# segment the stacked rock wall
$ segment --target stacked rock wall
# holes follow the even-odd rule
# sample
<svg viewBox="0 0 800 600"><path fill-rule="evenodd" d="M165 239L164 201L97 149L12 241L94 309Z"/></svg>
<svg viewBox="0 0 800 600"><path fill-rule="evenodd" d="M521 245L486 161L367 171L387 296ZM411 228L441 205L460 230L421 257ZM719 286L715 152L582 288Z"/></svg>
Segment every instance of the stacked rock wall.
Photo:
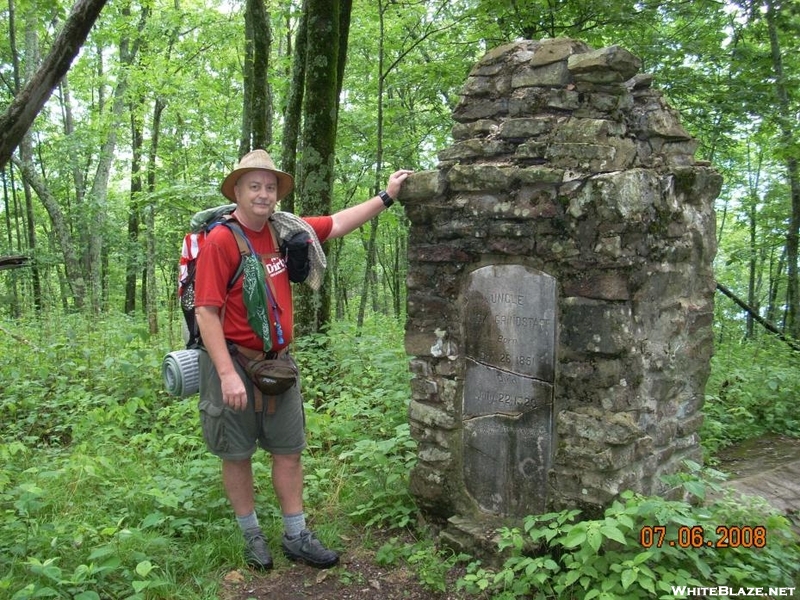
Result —
<svg viewBox="0 0 800 600"><path fill-rule="evenodd" d="M660 476L681 470L684 459L702 461L698 432L712 346L715 234L713 204L721 185L720 175L694 158L697 145L647 75L639 74L640 61L619 46L595 50L573 39L516 42L489 52L471 71L454 114L453 145L441 151L438 170L415 174L404 189L405 209L410 222L406 347L413 375L409 418L419 450L410 488L428 515L446 518L514 517L568 507L603 507L625 488L647 493L667 493ZM552 359L553 382L541 377ZM536 335L545 347L532 352ZM514 305L492 307L497 299ZM493 392L489 377L499 382Z"/></svg>

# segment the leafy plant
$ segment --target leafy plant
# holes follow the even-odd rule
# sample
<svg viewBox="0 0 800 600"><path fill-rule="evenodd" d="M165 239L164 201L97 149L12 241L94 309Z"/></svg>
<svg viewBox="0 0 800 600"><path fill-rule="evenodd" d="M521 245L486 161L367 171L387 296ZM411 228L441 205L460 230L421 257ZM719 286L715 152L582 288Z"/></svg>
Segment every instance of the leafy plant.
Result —
<svg viewBox="0 0 800 600"><path fill-rule="evenodd" d="M17 323L20 339L34 339L37 343L9 345L0 358L0 373L6 382L0 402L0 598L54 597L59 598L201 598L217 585L212 571L226 560L235 560L230 551L209 551L212 543L216 548L231 524L226 500L219 483L218 461L207 454L198 432L196 406L190 401L174 401L163 394L159 362L165 351L127 317L101 321L70 314L56 324L47 322Z"/></svg>
<svg viewBox="0 0 800 600"><path fill-rule="evenodd" d="M706 587L710 585L745 586L767 578L772 586L794 587L800 555L797 539L787 519L758 502L746 503L725 494L706 506L643 496L627 491L608 508L601 519L579 520L580 512L575 510L526 517L523 528L502 529L498 550L507 556L500 569L493 570L473 561L457 586L472 593L490 593L492 598L507 600L518 598L642 599L675 597L673 586ZM725 548L717 547L722 528L734 523L764 526L764 544L746 546L738 542ZM686 488L698 490L706 486L703 480L685 478Z"/></svg>
<svg viewBox="0 0 800 600"><path fill-rule="evenodd" d="M453 567L469 558L469 556L452 552L435 546L430 538L418 540L412 543L405 543L396 538L392 538L378 549L376 556L376 562L382 566L396 565L402 562L414 570L420 582L429 590L442 593L448 590L448 575Z"/></svg>
<svg viewBox="0 0 800 600"><path fill-rule="evenodd" d="M718 348L712 363L712 372L707 386L704 410L706 416L701 432L702 442L709 457L725 446L769 433L800 437L800 417L796 409L796 399L800 389L800 372L797 368L796 355L788 351L783 343L773 339L764 338L743 343L738 341L730 340Z"/></svg>
<svg viewBox="0 0 800 600"><path fill-rule="evenodd" d="M299 341L296 354L304 375L304 393L309 404L307 415L309 445L312 450L307 470L312 473L310 481L321 485L307 492L311 497L319 489L334 488L348 515L368 526L408 527L413 521L415 508L408 489L408 474L416 460L416 444L411 438L407 417L407 402L410 395L407 359L402 350L402 332L395 321L377 318L358 333L352 324L337 323L324 335L307 337ZM341 460L338 473L347 475L347 492L340 496L343 486L338 486L327 477L317 477L317 461L329 465L329 453ZM313 389L308 389L307 380L313 381ZM323 354L321 365L316 359Z"/></svg>
<svg viewBox="0 0 800 600"><path fill-rule="evenodd" d="M168 598L201 599L214 595L221 567L241 564L241 540L220 482L218 460L207 453L199 430L195 400L176 401L163 393L159 362L170 347L169 340L144 336L144 329L127 317L93 320L70 314L55 322L16 322L15 332L36 344L7 344L0 356L0 495L0 598ZM462 589L509 598L528 593L584 597L594 585L602 593L645 594L651 582L659 594L668 582L704 581L708 569L733 582L757 571L778 583L799 559L783 518L721 498L709 509L626 494L598 521L580 521L572 511L528 519L520 530L504 531L502 549L510 558L500 571L473 563L459 584ZM417 454L407 423L409 373L402 345L402 325L389 318L369 319L360 331L348 323L335 323L324 335L299 339L295 352L302 367L309 447L304 460L310 517L323 538L333 539L364 528L415 530L415 506L408 490L408 474ZM717 394L727 378L728 409L735 408L734 398L743 398L752 420L732 419L716 426L730 437L751 434L767 422L776 429L792 425L793 413L770 408L787 405L796 377L780 351L765 345L754 359L752 347L719 348L710 390ZM766 551L662 548L642 548L637 533L646 525L669 524L671 536L680 527L700 523L709 531L715 523L760 523L768 527L770 543ZM404 564L433 592L448 586L451 566L465 559L438 548L423 534L417 542L386 544L377 553L384 564ZM254 465L262 524L272 536L280 534L281 520L269 481L269 461L257 459ZM713 482L689 475L672 482L697 496L713 490ZM705 428L728 416L727 409L717 413L711 401ZM774 374L774 384L758 386L755 379ZM764 360L772 363L773 370L748 365ZM736 362L739 379L731 380Z"/></svg>

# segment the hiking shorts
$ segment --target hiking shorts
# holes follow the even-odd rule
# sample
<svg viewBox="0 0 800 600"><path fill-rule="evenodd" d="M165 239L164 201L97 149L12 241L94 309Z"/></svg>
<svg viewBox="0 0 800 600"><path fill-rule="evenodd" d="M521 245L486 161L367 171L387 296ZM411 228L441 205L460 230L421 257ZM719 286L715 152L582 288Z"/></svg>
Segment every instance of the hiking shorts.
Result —
<svg viewBox="0 0 800 600"><path fill-rule="evenodd" d="M207 352L199 352L200 386L199 412L203 435L209 451L222 459L235 461L249 459L259 446L272 454L288 455L301 453L306 445L303 400L299 382L275 399L275 413L267 414L267 398L264 398L264 409L256 414L254 407L253 383L245 374L238 363L234 360L234 366L245 384L248 400L247 408L243 411L237 411L223 403L220 379Z"/></svg>

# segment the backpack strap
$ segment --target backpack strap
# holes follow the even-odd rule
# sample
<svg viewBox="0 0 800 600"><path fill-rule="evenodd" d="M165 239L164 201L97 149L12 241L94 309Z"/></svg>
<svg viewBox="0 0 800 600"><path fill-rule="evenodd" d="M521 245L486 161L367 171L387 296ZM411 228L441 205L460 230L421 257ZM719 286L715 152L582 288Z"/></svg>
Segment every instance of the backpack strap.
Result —
<svg viewBox="0 0 800 600"><path fill-rule="evenodd" d="M282 258L280 251L279 243L275 229L269 219L267 222L267 226L273 242L273 248L278 251L261 257L263 262L263 258L270 257L270 258L275 257ZM271 277L267 273L266 283L275 302L275 308L278 309L277 301L277 297L274 284Z"/></svg>
<svg viewBox="0 0 800 600"><path fill-rule="evenodd" d="M225 302L220 312L220 319L223 324L227 305L227 300L234 285L238 279L242 276L244 269L244 258L251 254L246 235L239 224L235 220L229 213L214 225L221 224L227 228L233 235L239 251L240 259L236 269L229 280L227 285Z"/></svg>
<svg viewBox="0 0 800 600"><path fill-rule="evenodd" d="M230 291L235 283L242 274L244 266L244 258L251 254L251 249L246 235L242 227L232 214L227 214L217 223L223 225L233 233L240 255L240 261L236 270L229 281L227 289ZM258 258L263 261L264 258L274 258L282 256L279 251L273 253L259 254ZM268 223L269 229L273 242L275 248L278 249L278 244L275 232L272 226Z"/></svg>
<svg viewBox="0 0 800 600"><path fill-rule="evenodd" d="M240 225L229 215L222 222L232 233L236 241L240 256L239 263L227 286L229 292L235 283L242 274L244 267L244 258L251 254L246 235Z"/></svg>

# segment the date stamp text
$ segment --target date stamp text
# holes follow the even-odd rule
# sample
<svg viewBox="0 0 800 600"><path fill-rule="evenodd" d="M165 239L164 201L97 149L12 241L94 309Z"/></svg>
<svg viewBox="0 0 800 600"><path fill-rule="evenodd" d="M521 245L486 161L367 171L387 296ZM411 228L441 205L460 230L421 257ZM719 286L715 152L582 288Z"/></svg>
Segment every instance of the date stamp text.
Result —
<svg viewBox="0 0 800 600"><path fill-rule="evenodd" d="M667 546L686 549L709 548L764 548L767 544L767 529L763 526L734 526L718 525L713 532L701 526L681 526L674 530L665 526L642 526L639 533L639 542L643 548L659 548Z"/></svg>

